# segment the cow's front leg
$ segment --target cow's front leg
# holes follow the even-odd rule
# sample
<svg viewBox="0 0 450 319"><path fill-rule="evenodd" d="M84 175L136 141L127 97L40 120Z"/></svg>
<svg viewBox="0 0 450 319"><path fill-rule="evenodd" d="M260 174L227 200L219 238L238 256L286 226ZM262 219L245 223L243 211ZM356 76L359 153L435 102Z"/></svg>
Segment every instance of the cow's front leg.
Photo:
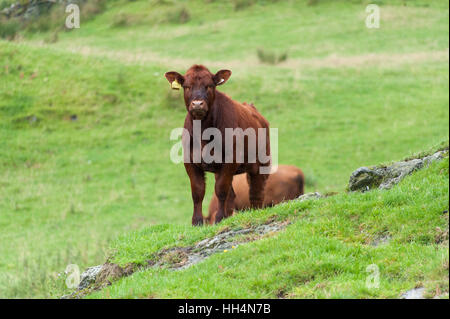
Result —
<svg viewBox="0 0 450 319"><path fill-rule="evenodd" d="M196 226L203 224L202 203L204 198L205 190L205 180L204 171L192 164L186 163L185 164L186 171L190 179L192 197L193 201L194 208L192 220L192 225Z"/></svg>
<svg viewBox="0 0 450 319"><path fill-rule="evenodd" d="M231 185L228 194L227 199L225 205L225 216L226 218L232 216L234 211L234 207L235 207L234 203L236 196L233 187L233 185Z"/></svg>
<svg viewBox="0 0 450 319"><path fill-rule="evenodd" d="M233 214L235 205L234 206L234 201L236 197L233 187L232 183L231 185L228 192L227 198L225 202L224 212L224 218L230 217ZM217 184L217 182L219 175L217 174L215 174L215 180Z"/></svg>
<svg viewBox="0 0 450 319"><path fill-rule="evenodd" d="M264 195L264 190L266 181L269 175L256 173L257 174L248 174L249 190L249 196L251 208L261 208L263 207Z"/></svg>
<svg viewBox="0 0 450 319"><path fill-rule="evenodd" d="M228 197L232 184L234 170L229 169L225 169L216 176L215 191L216 195L218 199L218 209L215 218L215 223L219 223L226 215L226 205L227 199L232 200ZM233 205L234 208L234 195L233 198L233 204L229 202L229 205Z"/></svg>

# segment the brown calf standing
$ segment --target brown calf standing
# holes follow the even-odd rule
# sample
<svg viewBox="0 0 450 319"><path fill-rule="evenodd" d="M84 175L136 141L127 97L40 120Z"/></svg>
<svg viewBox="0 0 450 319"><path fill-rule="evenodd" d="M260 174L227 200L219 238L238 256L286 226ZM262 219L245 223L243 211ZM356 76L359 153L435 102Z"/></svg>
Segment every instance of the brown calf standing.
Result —
<svg viewBox="0 0 450 319"><path fill-rule="evenodd" d="M184 99L187 112L184 127L188 134L183 136L183 152L188 155L189 160L184 163L186 171L190 179L191 189L194 208L192 220L192 225L199 225L203 223L202 206L205 190L205 172L211 172L215 174L215 193L218 199L218 208L215 220L216 223L231 215L234 205L235 194L232 185L233 175L247 173L249 177L249 198L252 207L258 208L262 207L264 195L264 186L268 175L260 173L259 167L271 166L270 157L269 124L253 105L243 104L233 100L225 94L218 91L215 87L226 82L232 73L228 70L220 70L214 75L205 67L201 65L193 65L184 76L176 72L167 72L165 76L175 90L181 86L184 90ZM249 160L248 155L249 136L244 136L243 150L241 146L238 152L244 155L242 164L236 160L237 149L235 140L233 137L233 147L232 162L225 163L225 128L235 129L240 128L244 130L251 128L255 130L257 141L262 138L258 132L258 128L264 128L265 150L268 160L263 162L258 156L254 162ZM216 128L220 131L222 140L222 157L220 161L215 160L209 163L205 162L202 156L201 161L195 161L193 153L196 148L194 144L193 135L194 120L200 120L202 137L205 130L209 128ZM201 140L201 152L209 141L210 140ZM256 154L259 154L259 146L256 142Z"/></svg>
<svg viewBox="0 0 450 319"><path fill-rule="evenodd" d="M304 194L304 175L300 168L289 165L279 165L277 171L269 176L265 186L263 207L272 206L287 200L292 200ZM248 193L249 187L246 174L235 175L232 183L235 193L234 210L238 211L251 208ZM218 208L218 200L214 193L209 206L209 215L205 220L207 223L214 224L214 217Z"/></svg>

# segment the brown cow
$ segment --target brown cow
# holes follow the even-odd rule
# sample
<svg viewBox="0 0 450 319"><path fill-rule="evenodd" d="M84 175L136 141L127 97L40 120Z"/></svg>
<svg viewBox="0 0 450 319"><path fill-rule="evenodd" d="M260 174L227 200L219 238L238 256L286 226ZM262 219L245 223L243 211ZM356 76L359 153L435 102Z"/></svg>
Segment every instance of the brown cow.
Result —
<svg viewBox="0 0 450 319"><path fill-rule="evenodd" d="M263 207L272 206L287 200L292 200L304 194L304 175L300 168L289 165L279 165L278 170L268 177L265 187L265 194L263 203ZM251 207L248 194L249 187L246 174L241 174L234 177L232 185L236 195L234 209L236 211L249 209ZM209 215L205 220L205 222L212 224L214 223L214 217L218 207L218 200L214 193L209 206Z"/></svg>
<svg viewBox="0 0 450 319"><path fill-rule="evenodd" d="M184 99L187 112L184 125L185 131L183 135L183 149L185 156L184 165L190 180L194 211L191 224L196 225L203 224L202 206L205 190L205 172L211 172L215 174L215 193L219 202L215 222L218 222L232 213L235 195L232 186L233 175L244 173L248 173L250 183L249 196L252 207L258 208L262 207L264 195L264 187L268 174L261 174L260 168L270 167L271 163L270 157L269 124L253 105L242 104L233 100L225 94L218 91L215 87L226 82L232 73L228 70L220 70L214 75L205 67L201 65L193 65L184 76L174 71L168 72L164 75L175 90L182 86L184 90ZM225 148L226 142L226 128L233 129L252 129L258 142L265 147L264 154L267 159L263 160L258 156L253 162L250 158L249 147L251 139L244 134L236 134L232 139L232 150ZM216 128L220 133L221 147L217 153L215 148L208 154L221 155L221 158L206 162L203 157L196 159L194 155L205 150L206 143L216 140L204 131L210 128ZM201 142L195 143L194 133L196 125L200 125L201 135ZM262 147L256 142L256 155ZM243 142L238 144L237 141L238 137L242 137ZM243 161L238 159L238 155L243 155ZM199 120L196 124L193 120ZM266 130L259 132L261 128Z"/></svg>

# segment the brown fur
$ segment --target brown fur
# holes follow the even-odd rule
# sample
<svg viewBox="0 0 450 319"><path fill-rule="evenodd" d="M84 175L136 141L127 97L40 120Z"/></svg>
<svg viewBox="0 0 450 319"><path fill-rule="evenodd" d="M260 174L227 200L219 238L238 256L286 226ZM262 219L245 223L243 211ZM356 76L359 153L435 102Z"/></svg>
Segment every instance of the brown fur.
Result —
<svg viewBox="0 0 450 319"><path fill-rule="evenodd" d="M279 165L277 171L268 177L265 187L265 194L263 203L263 207L272 206L287 200L292 200L304 194L304 175L300 168L289 165ZM236 195L234 203L234 210L239 211L248 209L251 207L248 194L249 186L247 179L246 174L241 174L234 177L232 185ZM215 215L218 209L218 200L214 193L209 206L209 216L205 220L206 223L213 224Z"/></svg>
<svg viewBox="0 0 450 319"><path fill-rule="evenodd" d="M202 206L205 190L205 172L211 172L215 174L215 193L218 199L218 207L215 222L231 215L234 205L234 192L232 185L233 176L242 173L248 173L250 182L249 195L251 206L257 208L262 207L264 195L264 186L268 175L259 173L260 166L269 166L271 163L260 163L257 158L256 163L249 163L247 151L248 138L244 138L244 163L236 163L236 145L233 147L233 163L225 163L225 128L243 128L254 128L257 133L257 128L266 128L266 153L270 156L269 124L265 118L259 113L253 105L243 104L233 100L225 94L216 90L216 86L225 83L231 74L230 70L222 70L213 75L206 67L199 65L193 65L184 76L174 71L164 74L171 84L175 80L183 86L186 109L188 113L185 119L184 127L189 133L189 137L185 137L183 141L184 153L190 155L190 163L185 163L185 169L190 179L194 210L192 221L193 225L203 224ZM213 127L219 129L222 134L222 163L193 163L193 120L201 120L201 132L208 128ZM190 139L190 149L186 145L186 139ZM202 148L206 144L210 141L202 141ZM258 146L255 153L258 154Z"/></svg>

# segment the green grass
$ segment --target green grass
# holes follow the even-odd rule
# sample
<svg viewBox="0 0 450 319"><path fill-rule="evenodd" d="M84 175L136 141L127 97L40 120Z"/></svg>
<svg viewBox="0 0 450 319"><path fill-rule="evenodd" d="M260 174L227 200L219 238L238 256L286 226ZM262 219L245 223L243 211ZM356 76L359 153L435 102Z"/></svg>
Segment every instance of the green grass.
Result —
<svg viewBox="0 0 450 319"><path fill-rule="evenodd" d="M214 255L203 262L181 271L172 271L165 269L150 269L138 272L90 296L94 298L134 298L138 297L177 298L276 298L281 296L291 298L397 298L406 290L422 286L426 287L428 296L434 296L435 292L448 293L448 245L439 242L440 229L448 228L448 158L407 178L391 190L338 195L317 201L291 202L272 208L256 212L246 212L227 220L219 226L204 228L189 228L170 225L159 225L121 237L113 245L115 253L111 260L120 264L133 263L144 263L158 250L175 246L185 246L215 233L224 227L233 228L250 223L258 223L275 215L279 219L289 218L294 221L285 231L258 241L241 245L231 251ZM380 288L366 288L367 267L373 264L379 268ZM388 242L377 246L370 245L378 239L386 236L390 238Z"/></svg>
<svg viewBox="0 0 450 319"><path fill-rule="evenodd" d="M190 19L184 23L168 19L180 5L162 5L147 1L110 1L105 12L88 21L82 21L81 29L59 33L57 43L47 44L45 40L54 33L23 33L23 39L14 42L0 41L0 243L0 297L58 297L67 291L60 275L69 263L77 264L82 268L104 262L110 242L119 235L157 224L170 223L168 236L177 231L192 234L189 226L192 209L189 182L182 165L174 165L168 157L172 144L168 135L173 128L182 126L185 114L179 94L172 98L163 72L174 69L182 73L194 62L203 62L214 71L220 68L231 68L233 75L222 90L237 100L253 102L275 128L279 128L279 163L297 165L304 170L308 183L307 191L344 191L351 172L358 167L397 160L429 148L448 138L448 4L438 1L410 1L405 8L400 1L384 1L382 5L381 29L373 30L364 28L365 2L322 1L310 7L306 1L262 1L236 12L231 3L216 1L206 5L200 0L189 2ZM275 65L261 64L256 53L260 49L288 53L287 61ZM115 25L118 15L127 15L127 22L122 27ZM212 192L212 179L208 177L208 188L204 208ZM205 228L198 236L210 234L214 228ZM143 251L136 246L135 253L139 256ZM191 242L198 237L182 239Z"/></svg>

